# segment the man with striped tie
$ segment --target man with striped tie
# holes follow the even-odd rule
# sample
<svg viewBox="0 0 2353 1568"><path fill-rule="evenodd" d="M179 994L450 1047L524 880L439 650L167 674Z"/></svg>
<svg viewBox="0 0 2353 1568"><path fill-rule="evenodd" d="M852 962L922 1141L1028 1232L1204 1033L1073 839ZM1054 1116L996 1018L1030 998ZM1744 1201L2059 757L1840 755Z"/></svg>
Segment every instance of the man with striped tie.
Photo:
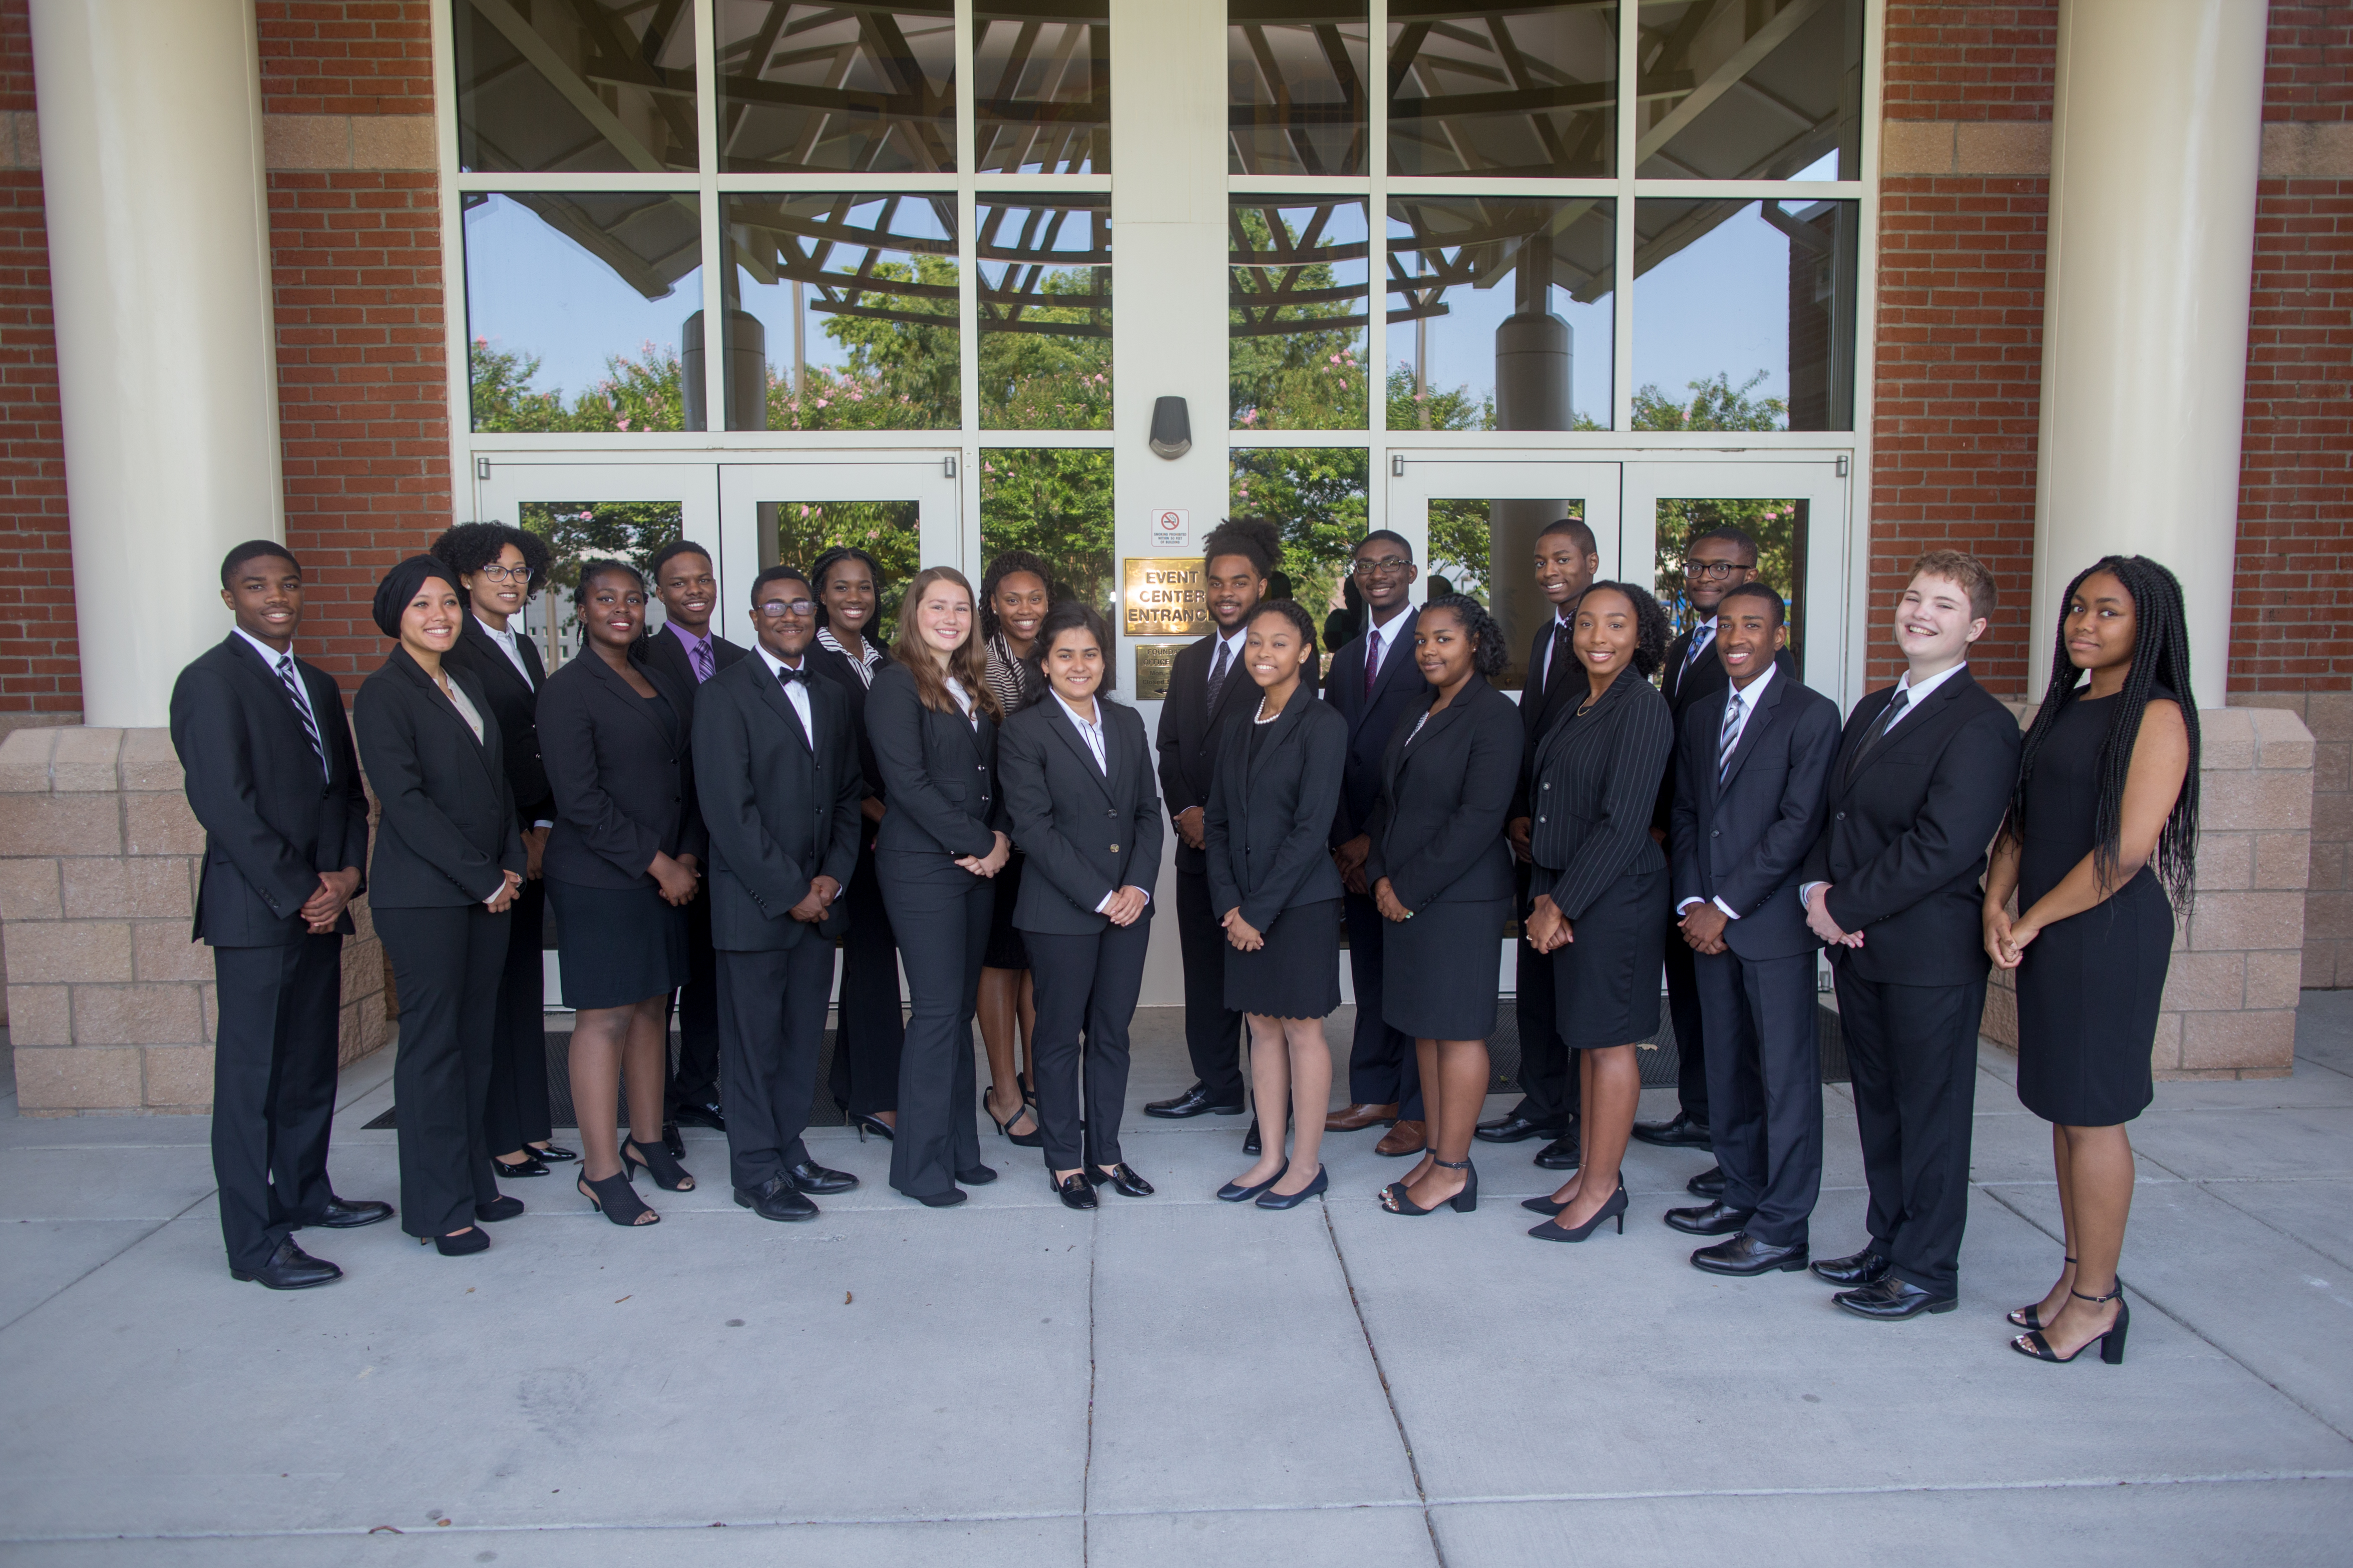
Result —
<svg viewBox="0 0 2353 1568"><path fill-rule="evenodd" d="M222 599L235 616L235 630L180 673L170 703L170 726L192 809L207 833L192 938L212 945L217 994L212 1144L223 1233L233 1278L283 1290L331 1283L342 1271L300 1248L290 1233L304 1226L356 1227L391 1216L388 1203L338 1199L328 1180L327 1157L338 1061L342 939L355 930L347 907L363 886L369 809L339 691L333 679L290 653L302 608L301 570L282 543L254 540L232 549L221 566Z"/></svg>

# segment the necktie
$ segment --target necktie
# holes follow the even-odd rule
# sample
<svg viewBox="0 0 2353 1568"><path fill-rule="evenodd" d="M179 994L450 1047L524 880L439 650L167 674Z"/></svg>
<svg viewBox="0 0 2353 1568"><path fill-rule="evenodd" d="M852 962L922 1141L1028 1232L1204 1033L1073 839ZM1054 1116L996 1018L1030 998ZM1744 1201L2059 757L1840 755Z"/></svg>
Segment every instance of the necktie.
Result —
<svg viewBox="0 0 2353 1568"><path fill-rule="evenodd" d="M321 735L302 693L291 655L282 656L278 665L278 673L302 725L323 774L329 773Z"/></svg>
<svg viewBox="0 0 2353 1568"><path fill-rule="evenodd" d="M1683 663L1684 668L1688 669L1712 643L1715 625L1711 622L1694 628Z"/></svg>
<svg viewBox="0 0 2353 1568"><path fill-rule="evenodd" d="M797 682L806 685L809 672L805 665L800 668L780 668L778 671L780 681L787 688Z"/></svg>
<svg viewBox="0 0 2353 1568"><path fill-rule="evenodd" d="M707 681L715 672L712 645L706 640L691 647L691 664L698 684Z"/></svg>
<svg viewBox="0 0 2353 1568"><path fill-rule="evenodd" d="M1542 689L1547 693L1556 688L1553 677L1556 673L1567 673L1563 661L1573 658L1570 626L1556 618L1549 653L1542 679Z"/></svg>
<svg viewBox="0 0 2353 1568"><path fill-rule="evenodd" d="M1908 702L1909 688L1899 688L1878 721L1874 723L1854 752L1845 772L1851 779L1863 761L1881 742Z"/></svg>
<svg viewBox="0 0 2353 1568"><path fill-rule="evenodd" d="M1745 698L1736 689L1729 698L1719 743L1719 784L1724 779L1740 731Z"/></svg>
<svg viewBox="0 0 2353 1568"><path fill-rule="evenodd" d="M1377 629L1368 629L1366 636L1366 646L1364 663L1363 692L1366 698L1370 698L1377 679L1380 647L1380 636Z"/></svg>
<svg viewBox="0 0 2353 1568"><path fill-rule="evenodd" d="M1221 690L1229 673L1230 645L1221 637L1219 642L1208 684L1208 706L1213 712L1216 709Z"/></svg>

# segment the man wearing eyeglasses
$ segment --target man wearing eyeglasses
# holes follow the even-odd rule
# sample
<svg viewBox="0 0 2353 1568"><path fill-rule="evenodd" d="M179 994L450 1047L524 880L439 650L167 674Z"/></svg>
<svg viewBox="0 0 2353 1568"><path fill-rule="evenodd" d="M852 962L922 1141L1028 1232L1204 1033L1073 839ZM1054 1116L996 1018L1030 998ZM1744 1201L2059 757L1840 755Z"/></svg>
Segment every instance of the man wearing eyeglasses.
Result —
<svg viewBox="0 0 2353 1568"><path fill-rule="evenodd" d="M1425 1142L1414 1040L1386 1024L1381 1013L1384 921L1366 882L1364 868L1371 846L1366 828L1378 797L1385 749L1401 714L1427 708L1431 693L1413 657L1417 611L1409 603L1409 589L1419 574L1409 542L1391 531L1370 532L1354 552L1350 574L1366 609L1366 630L1335 653L1322 695L1349 721L1349 740L1340 800L1329 837L1346 890L1344 910L1357 1007L1349 1070L1350 1104L1327 1118L1326 1131L1352 1131L1394 1119L1395 1124L1376 1147L1381 1155L1402 1156L1422 1152Z"/></svg>

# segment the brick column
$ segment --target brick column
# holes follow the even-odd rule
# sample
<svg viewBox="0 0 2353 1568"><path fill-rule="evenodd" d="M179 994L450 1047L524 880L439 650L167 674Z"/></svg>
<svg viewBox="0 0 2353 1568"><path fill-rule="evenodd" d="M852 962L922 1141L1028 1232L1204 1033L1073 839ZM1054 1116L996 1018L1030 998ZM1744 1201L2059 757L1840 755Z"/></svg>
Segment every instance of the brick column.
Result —
<svg viewBox="0 0 2353 1568"><path fill-rule="evenodd" d="M0 921L5 920L12 1040L20 1110L26 1115L203 1113L210 1107L215 1003L210 950L189 939L203 833L183 794L183 773L165 730L64 727L19 730L0 742ZM387 1037L381 952L364 898L352 906L359 934L344 942L339 1060L346 1064L383 1045Z"/></svg>

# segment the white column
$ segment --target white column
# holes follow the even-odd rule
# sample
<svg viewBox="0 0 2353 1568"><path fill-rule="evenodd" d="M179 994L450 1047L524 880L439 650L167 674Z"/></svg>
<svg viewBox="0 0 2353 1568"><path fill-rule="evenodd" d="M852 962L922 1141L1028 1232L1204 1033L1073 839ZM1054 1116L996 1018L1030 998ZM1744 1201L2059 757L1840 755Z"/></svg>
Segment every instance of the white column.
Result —
<svg viewBox="0 0 2353 1568"><path fill-rule="evenodd" d="M2031 654L2032 691L2046 679L2059 598L2073 574L2106 553L2143 553L2168 565L2184 584L2198 699L2219 706L2226 683L2266 18L2263 0L2062 0L2048 249Z"/></svg>
<svg viewBox="0 0 2353 1568"><path fill-rule="evenodd" d="M162 726L176 669L225 634L230 622L216 597L220 557L245 538L284 536L260 100L254 15L250 0L32 0L31 17L71 529L85 722L94 726Z"/></svg>

